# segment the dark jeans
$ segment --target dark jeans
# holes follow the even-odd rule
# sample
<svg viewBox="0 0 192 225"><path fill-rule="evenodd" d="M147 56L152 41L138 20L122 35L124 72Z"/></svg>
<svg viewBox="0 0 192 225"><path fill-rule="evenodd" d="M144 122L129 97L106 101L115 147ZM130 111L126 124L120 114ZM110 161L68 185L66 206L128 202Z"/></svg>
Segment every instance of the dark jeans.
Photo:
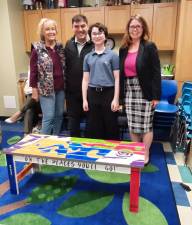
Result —
<svg viewBox="0 0 192 225"><path fill-rule="evenodd" d="M66 93L66 102L68 118L68 128L70 132L70 136L75 137L79 137L81 136L80 131L80 124L82 117L85 117L85 114L83 110L82 104L82 94L78 92L74 92L76 93Z"/></svg>
<svg viewBox="0 0 192 225"><path fill-rule="evenodd" d="M103 139L110 140L118 140L119 138L118 122L117 120L118 116L118 112L112 112L111 107L111 103L113 99L114 95L114 89L115 88L111 87L109 88L105 88L101 90L97 90L94 88L88 88L88 98L89 110L88 115L87 132L86 136L89 138Z"/></svg>
<svg viewBox="0 0 192 225"><path fill-rule="evenodd" d="M26 95L26 101L23 107L20 111L21 111L21 116L24 117L24 131L26 134L31 133L33 128L37 123L39 118L38 117L39 113L41 113L40 103L35 101L35 100L31 98L31 95Z"/></svg>

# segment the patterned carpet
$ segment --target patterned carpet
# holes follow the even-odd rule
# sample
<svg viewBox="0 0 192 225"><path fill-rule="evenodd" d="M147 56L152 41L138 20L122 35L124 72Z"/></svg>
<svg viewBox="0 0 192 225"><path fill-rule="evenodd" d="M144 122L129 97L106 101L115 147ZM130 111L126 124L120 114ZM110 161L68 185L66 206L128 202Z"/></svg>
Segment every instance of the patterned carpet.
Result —
<svg viewBox="0 0 192 225"><path fill-rule="evenodd" d="M180 225L177 213L175 201L169 177L162 145L158 143L154 143L152 147L151 156L151 164L142 171L140 197L140 210L138 214L133 214L128 211L129 197L129 175L92 171L86 171L75 169L69 169L58 167L43 166L41 172L34 175L30 175L20 182L20 195L11 195L8 189L7 176L7 171L3 154L0 155L0 194L1 198L0 205L0 224L13 225L45 224L60 225L64 224L71 225L82 225L86 224L95 225L118 225L175 225ZM13 131L12 129L3 130L3 146L8 146L19 140L19 136L22 135L22 130ZM18 162L18 168L21 169L24 165Z"/></svg>

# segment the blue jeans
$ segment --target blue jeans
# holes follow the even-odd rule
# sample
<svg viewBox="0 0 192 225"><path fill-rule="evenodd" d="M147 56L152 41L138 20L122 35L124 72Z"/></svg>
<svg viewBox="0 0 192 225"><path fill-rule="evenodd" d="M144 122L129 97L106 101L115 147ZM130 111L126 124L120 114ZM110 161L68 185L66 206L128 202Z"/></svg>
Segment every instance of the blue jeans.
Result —
<svg viewBox="0 0 192 225"><path fill-rule="evenodd" d="M40 103L42 111L43 117L42 122L42 126L41 133L50 135L51 134L55 135L59 135L61 128L63 119L64 109L64 102L65 96L64 91L59 91L52 94L53 95L45 96L40 95Z"/></svg>

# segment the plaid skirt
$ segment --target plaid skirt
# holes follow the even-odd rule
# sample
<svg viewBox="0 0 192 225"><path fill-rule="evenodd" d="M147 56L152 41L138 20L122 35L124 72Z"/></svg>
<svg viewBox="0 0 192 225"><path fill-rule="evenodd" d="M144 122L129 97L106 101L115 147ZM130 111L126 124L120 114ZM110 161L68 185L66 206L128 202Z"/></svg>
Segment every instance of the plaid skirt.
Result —
<svg viewBox="0 0 192 225"><path fill-rule="evenodd" d="M128 121L129 132L136 133L140 134L145 133L152 131L153 125L153 120L154 110L152 106L151 102L146 99L144 99L140 85L137 77L132 77L134 78L128 78L126 79L125 88L125 109Z"/></svg>

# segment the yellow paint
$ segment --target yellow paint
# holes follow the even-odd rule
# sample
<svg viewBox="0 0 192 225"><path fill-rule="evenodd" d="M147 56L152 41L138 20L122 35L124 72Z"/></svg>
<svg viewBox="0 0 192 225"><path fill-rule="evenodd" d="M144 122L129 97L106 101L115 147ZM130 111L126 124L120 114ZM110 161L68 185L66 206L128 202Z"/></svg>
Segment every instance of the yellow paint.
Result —
<svg viewBox="0 0 192 225"><path fill-rule="evenodd" d="M87 153L87 157L92 158L99 158L97 159L102 158L104 157L96 154L100 152L97 150L92 150Z"/></svg>

